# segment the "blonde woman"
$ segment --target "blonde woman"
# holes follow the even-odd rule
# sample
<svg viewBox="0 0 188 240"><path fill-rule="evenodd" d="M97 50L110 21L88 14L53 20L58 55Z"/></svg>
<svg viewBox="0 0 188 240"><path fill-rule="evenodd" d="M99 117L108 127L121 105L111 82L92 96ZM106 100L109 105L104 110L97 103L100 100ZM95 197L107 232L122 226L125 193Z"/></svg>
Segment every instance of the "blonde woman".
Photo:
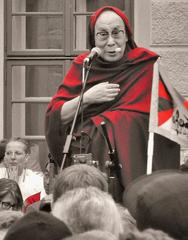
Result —
<svg viewBox="0 0 188 240"><path fill-rule="evenodd" d="M42 172L36 172L31 170L26 167L26 165L31 153L31 149L30 144L27 140L20 138L12 138L6 143L5 155L3 165L4 163L4 167L0 168L0 178L6 178L15 180L18 184L21 190L24 202L28 197L35 195L36 195L37 201L38 200L45 195L45 193L43 185L43 176Z"/></svg>

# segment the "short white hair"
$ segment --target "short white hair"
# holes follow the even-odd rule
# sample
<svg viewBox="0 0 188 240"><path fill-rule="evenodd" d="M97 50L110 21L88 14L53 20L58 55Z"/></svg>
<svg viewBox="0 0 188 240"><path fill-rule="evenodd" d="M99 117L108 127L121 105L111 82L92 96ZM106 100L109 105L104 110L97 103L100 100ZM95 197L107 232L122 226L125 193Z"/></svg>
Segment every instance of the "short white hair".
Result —
<svg viewBox="0 0 188 240"><path fill-rule="evenodd" d="M83 232L85 233L74 234L71 236L66 238L66 240L89 240L87 239L92 240L107 240L105 239L112 240L118 240L119 238L110 233L110 232L98 230L90 230L92 231Z"/></svg>
<svg viewBox="0 0 188 240"><path fill-rule="evenodd" d="M63 221L70 229L74 233L80 233L92 230L100 230L109 232L113 234L117 237L122 233L123 229L120 215L115 202L111 196L111 195L98 189L95 187L89 187L87 188L78 188L68 191L59 198L54 204L52 210L52 214L56 217Z"/></svg>

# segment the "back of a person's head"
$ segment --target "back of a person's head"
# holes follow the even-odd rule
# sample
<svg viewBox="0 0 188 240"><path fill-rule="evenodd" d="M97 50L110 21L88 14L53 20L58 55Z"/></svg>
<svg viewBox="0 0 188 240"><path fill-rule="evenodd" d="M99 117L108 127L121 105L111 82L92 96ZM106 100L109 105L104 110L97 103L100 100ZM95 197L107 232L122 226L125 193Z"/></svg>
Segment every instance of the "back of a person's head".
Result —
<svg viewBox="0 0 188 240"><path fill-rule="evenodd" d="M8 228L15 222L23 216L23 213L20 211L4 210L2 211L0 211L0 229Z"/></svg>
<svg viewBox="0 0 188 240"><path fill-rule="evenodd" d="M122 236L121 240L176 240L168 235L168 234L161 230L157 230L150 228L149 228L143 231L134 230L124 237L124 239Z"/></svg>
<svg viewBox="0 0 188 240"><path fill-rule="evenodd" d="M134 230L137 230L136 220L134 219L128 210L128 209L121 205L117 203L116 204L120 214L123 228L123 233L124 237L128 235L128 234Z"/></svg>
<svg viewBox="0 0 188 240"><path fill-rule="evenodd" d="M112 234L108 232L99 230L90 230L92 231L88 231L83 233L78 234L74 234L74 235L65 239L66 240L117 240L119 239Z"/></svg>
<svg viewBox="0 0 188 240"><path fill-rule="evenodd" d="M156 171L149 175L145 175L138 178L133 181L127 186L126 191L124 195L124 203L130 212L132 216L136 219L138 229L142 231L148 228L150 228L163 231L169 234L170 236L180 240L188 239L188 195L188 186L186 183L188 180L188 176L187 172L183 172L179 170L159 170L161 171Z"/></svg>
<svg viewBox="0 0 188 240"><path fill-rule="evenodd" d="M0 237L1 237L0 239L4 239L3 238L7 232L9 228L23 216L23 213L20 211L4 210L2 211L0 211Z"/></svg>
<svg viewBox="0 0 188 240"><path fill-rule="evenodd" d="M96 229L100 230L107 231L113 234L117 237L119 237L119 234L122 233L122 224L120 215L115 202L109 194L100 190L95 187L90 187L86 188L78 188L68 191L59 198L54 204L52 210L52 214L58 218L66 223L73 233L81 233L87 231Z"/></svg>
<svg viewBox="0 0 188 240"><path fill-rule="evenodd" d="M96 187L103 191L107 192L108 190L108 186L107 179L104 173L103 174L100 170L93 166L90 166L86 164L76 164L68 167L62 170L56 180L54 187L53 194L53 200L54 202L63 194L67 191L76 188L83 188L87 187L92 186Z"/></svg>
<svg viewBox="0 0 188 240"><path fill-rule="evenodd" d="M5 236L4 240L49 240L60 240L64 239L64 238L72 235L71 231L68 228L64 223L52 215L48 213L40 211L35 211L26 214L22 217L14 224L10 227L6 235Z"/></svg>

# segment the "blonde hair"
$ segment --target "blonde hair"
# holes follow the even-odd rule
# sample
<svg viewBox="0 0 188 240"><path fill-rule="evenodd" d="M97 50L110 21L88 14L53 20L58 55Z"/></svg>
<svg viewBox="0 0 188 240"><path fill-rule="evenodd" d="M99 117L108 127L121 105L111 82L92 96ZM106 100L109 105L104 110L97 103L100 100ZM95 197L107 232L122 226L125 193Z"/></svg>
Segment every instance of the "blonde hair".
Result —
<svg viewBox="0 0 188 240"><path fill-rule="evenodd" d="M23 138L19 137L14 137L10 138L7 142L6 145L6 147L8 143L13 142L20 142L25 145L25 153L27 154L31 154L31 148L32 144L27 140Z"/></svg>
<svg viewBox="0 0 188 240"><path fill-rule="evenodd" d="M91 230L100 230L109 232L113 234L117 237L122 233L123 229L120 215L115 202L109 194L95 187L91 187L84 188L78 188L68 191L59 198L54 204L52 210L52 214L58 218L66 223L68 227L72 230L73 233L80 233Z"/></svg>

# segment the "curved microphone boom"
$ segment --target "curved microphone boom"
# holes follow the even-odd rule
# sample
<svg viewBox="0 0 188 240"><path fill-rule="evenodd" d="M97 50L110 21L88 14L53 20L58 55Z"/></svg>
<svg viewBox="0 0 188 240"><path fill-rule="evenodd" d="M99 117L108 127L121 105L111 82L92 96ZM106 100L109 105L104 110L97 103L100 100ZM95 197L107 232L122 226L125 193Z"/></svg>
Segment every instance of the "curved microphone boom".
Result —
<svg viewBox="0 0 188 240"><path fill-rule="evenodd" d="M84 63L90 64L94 59L98 57L102 54L102 50L100 48L96 47L95 47L91 49L91 51L88 56L84 59ZM117 53L121 52L121 48L116 48L115 51Z"/></svg>
<svg viewBox="0 0 188 240"><path fill-rule="evenodd" d="M84 59L84 63L89 63L87 64L91 63L91 61L100 56L102 52L102 50L100 48L96 47L95 47L91 49L91 51L88 56Z"/></svg>
<svg viewBox="0 0 188 240"><path fill-rule="evenodd" d="M115 51L116 53L120 53L122 51L121 48L116 48Z"/></svg>

